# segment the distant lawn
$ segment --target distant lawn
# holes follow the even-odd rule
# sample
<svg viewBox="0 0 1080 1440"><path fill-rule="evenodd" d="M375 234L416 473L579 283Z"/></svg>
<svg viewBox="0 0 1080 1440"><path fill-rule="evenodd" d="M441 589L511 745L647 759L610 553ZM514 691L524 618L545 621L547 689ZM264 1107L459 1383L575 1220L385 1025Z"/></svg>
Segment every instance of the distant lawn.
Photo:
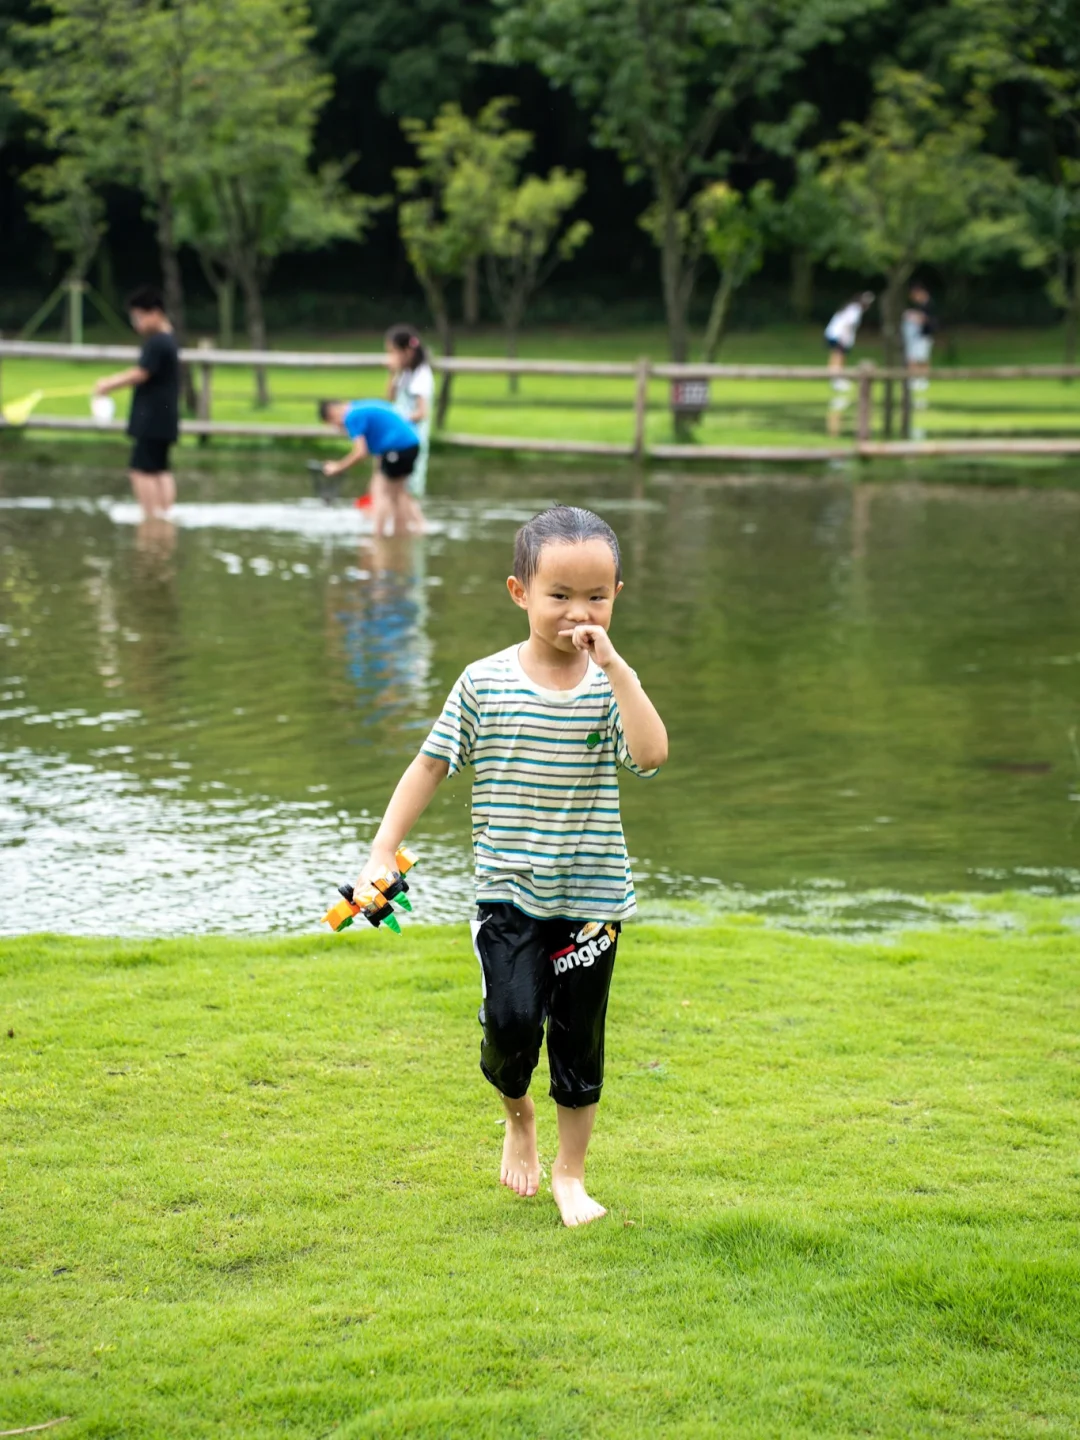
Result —
<svg viewBox="0 0 1080 1440"><path fill-rule="evenodd" d="M134 942L36 938L0 941L0 1112L4 1147L0 1208L0 1430L71 1416L56 1437L431 1437L612 1437L897 1437L1073 1437L1080 1433L1080 1277L1077 930L1031 903L1024 933L949 931L860 945L768 931L747 921L708 928L633 927L619 961L610 1022L608 1088L597 1133L591 1182L612 1213L582 1233L562 1231L548 1193L524 1203L495 1185L499 1112L477 1070L476 967L463 929L413 929L407 936ZM554 1123L545 1100L540 1142L550 1165Z"/></svg>
<svg viewBox="0 0 1080 1440"><path fill-rule="evenodd" d="M1036 436L1080 433L1080 385L1055 381L947 382L949 365L1059 363L1063 351L1060 330L957 330L947 333L938 348L937 365L923 424L928 436ZM512 394L504 376L458 377L447 429L461 433L630 443L633 381L526 377ZM696 434L703 443L826 445L825 416L830 393L824 382L753 381L713 383L711 409ZM315 423L315 400L333 394L356 397L384 394L386 377L380 372L274 371L271 375L273 405L266 411L255 408L253 374L242 369L214 372L213 415L219 419ZM630 361L640 356L666 359L666 338L660 326L603 331L554 328L525 333L520 348L521 357ZM785 326L731 334L718 358L726 363L824 364L820 326ZM92 379L109 368L36 361L5 361L2 368L3 395L7 400L36 388L64 387ZM383 337L374 333L340 335L282 332L273 337L276 348L380 351ZM667 385L658 381L650 386L649 440L656 444L672 439ZM499 355L503 337L496 331L461 337L461 355ZM77 398L48 401L41 410L57 414L86 414L86 402ZM880 359L879 335L870 331L853 358ZM850 435L855 405L845 413L844 433Z"/></svg>

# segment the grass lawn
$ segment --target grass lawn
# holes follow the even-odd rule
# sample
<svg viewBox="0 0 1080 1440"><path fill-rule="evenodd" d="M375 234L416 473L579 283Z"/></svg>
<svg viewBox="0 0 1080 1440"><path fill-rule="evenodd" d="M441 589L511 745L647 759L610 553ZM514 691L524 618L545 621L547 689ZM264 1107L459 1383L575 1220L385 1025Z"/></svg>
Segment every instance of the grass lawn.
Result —
<svg viewBox="0 0 1080 1440"><path fill-rule="evenodd" d="M524 1202L497 1187L498 1111L477 1070L476 969L464 931L416 928L399 941L387 936L138 942L40 937L0 942L0 1110L3 1144L0 1256L0 1430L70 1415L57 1436L76 1437L625 1437L1073 1437L1080 1433L1080 1276L1077 933L1050 908L1019 932L946 931L860 945L774 932L747 922L700 928L635 927L628 932L610 1012L608 1082L590 1178L611 1215L580 1233L561 1230L549 1194ZM540 1150L550 1164L553 1118L544 1102Z"/></svg>
<svg viewBox="0 0 1080 1440"><path fill-rule="evenodd" d="M1080 385L1054 381L970 382L947 380L949 366L1060 362L1062 347L1059 330L958 330L939 346L929 406L920 422L930 437L1048 436L1080 432ZM458 377L447 428L463 433L631 443L633 380L524 377L513 395L504 376ZM714 381L711 409L696 434L703 443L828 445L825 418L829 392L823 381ZM284 370L271 373L273 404L269 410L255 409L252 373L241 369L217 370L213 382L213 418L315 423L314 402L329 392L355 397L384 394L385 375L374 371L311 372ZM659 326L602 331L553 328L525 333L520 347L522 358L631 361L642 355L666 359L666 338ZM820 327L791 325L731 334L718 357L726 363L825 364ZM9 400L36 388L59 388L91 380L113 367L11 359L3 364L3 396ZM376 334L322 335L281 333L273 338L277 348L381 351L382 337ZM648 437L653 444L672 440L665 382L651 385ZM461 355L500 355L501 335L482 333L460 340ZM86 401L70 397L43 403L43 413L86 414ZM880 359L879 337L871 331L853 357ZM844 434L851 435L855 408L853 403L844 416Z"/></svg>

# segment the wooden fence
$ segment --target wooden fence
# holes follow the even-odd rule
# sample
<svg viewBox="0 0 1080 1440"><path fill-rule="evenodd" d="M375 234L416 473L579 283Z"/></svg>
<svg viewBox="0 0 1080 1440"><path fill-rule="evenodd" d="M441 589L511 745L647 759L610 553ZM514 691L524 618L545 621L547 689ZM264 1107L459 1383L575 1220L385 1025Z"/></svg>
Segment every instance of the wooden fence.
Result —
<svg viewBox="0 0 1080 1440"><path fill-rule="evenodd" d="M438 444L492 450L659 460L803 461L897 456L1080 455L1080 437L911 440L912 389L910 376L904 369L886 369L866 361L847 373L855 388L855 425L851 440L810 445L649 444L645 435L650 380L672 382L783 380L831 381L837 377L824 366L670 364L642 360L612 363L453 357L432 361L440 375L556 376L627 380L628 439L624 444L568 439L547 439L438 432ZM213 382L215 368L274 368L312 371L385 370L383 353L222 350L205 341L180 353L195 378L196 415L181 422L182 434L211 437L326 439L326 426L271 421L253 422L213 419ZM138 357L137 347L122 345L77 345L0 339L0 386L5 358L131 365ZM934 372L937 380L1080 379L1080 367L1045 366L952 367ZM24 427L44 430L123 432L123 421L101 423L90 417L58 416L34 411ZM899 409L900 439L892 439L894 409ZM879 412L884 436L874 435Z"/></svg>

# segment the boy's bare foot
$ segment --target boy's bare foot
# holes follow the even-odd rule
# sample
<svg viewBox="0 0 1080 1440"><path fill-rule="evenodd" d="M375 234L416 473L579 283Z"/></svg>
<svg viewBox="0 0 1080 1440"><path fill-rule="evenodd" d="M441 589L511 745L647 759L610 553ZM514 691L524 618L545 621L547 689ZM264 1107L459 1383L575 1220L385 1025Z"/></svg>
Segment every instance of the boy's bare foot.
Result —
<svg viewBox="0 0 1080 1440"><path fill-rule="evenodd" d="M516 1101L504 1096L503 1101L506 1114L506 1127L500 1177L501 1182L520 1196L527 1197L536 1195L539 1187L540 1165L537 1148L534 1104L530 1095Z"/></svg>
<svg viewBox="0 0 1080 1440"><path fill-rule="evenodd" d="M606 1215L606 1209L588 1195L582 1179L574 1175L561 1173L557 1161L552 1174L551 1189L563 1222L568 1227L574 1227L590 1223Z"/></svg>

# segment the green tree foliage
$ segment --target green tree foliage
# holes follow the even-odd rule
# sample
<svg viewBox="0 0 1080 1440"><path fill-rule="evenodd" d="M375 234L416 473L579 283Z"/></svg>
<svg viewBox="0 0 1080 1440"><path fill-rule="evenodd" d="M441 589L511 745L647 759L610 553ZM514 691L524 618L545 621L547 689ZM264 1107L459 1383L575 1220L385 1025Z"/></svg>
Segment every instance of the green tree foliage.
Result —
<svg viewBox="0 0 1080 1440"><path fill-rule="evenodd" d="M1056 181L1050 181L1034 177L1025 180L1022 191L1030 230L1030 242L1025 256L1026 262L1046 272L1046 293L1051 301L1063 314L1065 321L1065 364L1076 364L1080 315L1080 160L1061 156L1056 165Z"/></svg>
<svg viewBox="0 0 1080 1440"><path fill-rule="evenodd" d="M959 114L946 107L941 89L921 75L892 68L882 75L867 122L846 124L839 139L822 146L821 183L834 200L838 217L830 256L835 263L883 278L882 317L886 364L897 364L900 356L900 323L906 289L920 264L960 265L973 272L994 256L1025 245L1015 172L1011 163L981 152L986 108L975 98Z"/></svg>
<svg viewBox="0 0 1080 1440"><path fill-rule="evenodd" d="M134 0L51 0L43 23L19 28L16 34L29 59L7 79L16 101L39 124L45 145L80 168L89 184L128 183L140 191L155 225L167 307L182 338L185 318L175 211L175 189L184 170L197 156L197 138L189 123L189 96L197 81L209 16L203 0L176 0L166 8L163 0L138 5Z"/></svg>
<svg viewBox="0 0 1080 1440"><path fill-rule="evenodd" d="M877 0L498 0L496 59L533 62L554 85L567 88L592 120L595 143L617 151L630 179L646 178L652 188L653 202L647 227L660 249L662 286L672 360L685 361L689 352L689 308L697 271L693 222L686 209L705 172L723 173L725 157L716 152L722 127L740 103L775 94L815 47L840 37L845 22L875 5Z"/></svg>
<svg viewBox="0 0 1080 1440"><path fill-rule="evenodd" d="M559 233L565 215L578 202L586 186L582 172L569 173L557 166L545 177L531 175L505 188L499 196L492 221L486 258L490 292L503 320L508 356L517 356L517 338L529 301L560 261L568 260L586 241L593 227L581 219ZM516 376L510 376L510 390L517 390Z"/></svg>
<svg viewBox="0 0 1080 1440"><path fill-rule="evenodd" d="M1017 87L1034 102L1025 111L1025 123L1039 126L1045 174L1026 179L1023 192L1030 228L1030 246L1024 259L1046 271L1048 297L1065 315L1065 363L1075 364L1080 323L1080 10L1074 0L957 0L957 9L965 21L964 38L953 56L956 69L973 73L986 88Z"/></svg>
<svg viewBox="0 0 1080 1440"><path fill-rule="evenodd" d="M506 98L491 101L473 121L455 104L444 106L430 127L415 118L402 121L402 128L415 147L418 164L394 171L399 193L399 227L406 253L428 300L443 354L453 354L454 337L450 305L450 288L459 281L466 290L491 246L492 229L502 199L514 185L521 161L533 143L530 133L509 128L506 112L512 102ZM444 378L435 420L441 425L449 404L450 376Z"/></svg>
<svg viewBox="0 0 1080 1440"><path fill-rule="evenodd" d="M770 216L773 208L772 185L763 180L746 197L723 181L704 186L694 198L693 207L696 222L701 231L703 251L714 260L719 275L703 342L703 358L707 364L713 363L725 330L733 296L762 265Z"/></svg>
<svg viewBox="0 0 1080 1440"><path fill-rule="evenodd" d="M30 207L31 217L46 230L58 251L70 257L69 279L81 281L86 278L105 232L105 204L93 186L79 156L63 155L51 165L36 167L24 176L24 184L37 197Z"/></svg>
<svg viewBox="0 0 1080 1440"><path fill-rule="evenodd" d="M353 0L313 0L312 10L323 53L339 78L353 85L370 86L374 77L377 102L385 115L405 115L430 120L445 103L461 103L479 67L479 52L489 43L493 8L490 0L426 0L422 3L404 3L400 0L367 0L360 6Z"/></svg>
<svg viewBox="0 0 1080 1440"><path fill-rule="evenodd" d="M178 239L193 245L217 296L223 329L231 323L231 297L236 288L243 295L249 343L256 351L267 347L263 292L274 262L284 251L320 247L335 240L359 238L376 202L344 189L341 165L327 164L316 174L308 167L315 122L330 92L330 80L316 70L308 49L310 34L303 7L292 0L232 0L206 7L213 12L213 44L206 46L188 109L189 127L200 139L193 163L179 167L175 194ZM265 372L257 370L258 404L269 403Z"/></svg>
<svg viewBox="0 0 1080 1440"><path fill-rule="evenodd" d="M52 194L52 226L75 224L72 206L78 202L84 227L94 187L119 182L138 188L155 220L168 309L182 334L184 312L179 252L185 241L195 246L217 291L221 308L237 286L244 296L249 338L254 348L266 348L262 294L272 263L283 250L317 246L338 238L357 238L366 221L372 202L344 192L339 165L312 175L308 163L316 119L330 92L330 80L319 73L309 52L311 30L300 0L51 0L49 20L21 32L34 61L13 79L16 99L40 121L45 140L58 155L55 165L34 172L35 185ZM265 375L259 374L259 400L266 402ZM82 187L73 193L68 179L77 176Z"/></svg>

